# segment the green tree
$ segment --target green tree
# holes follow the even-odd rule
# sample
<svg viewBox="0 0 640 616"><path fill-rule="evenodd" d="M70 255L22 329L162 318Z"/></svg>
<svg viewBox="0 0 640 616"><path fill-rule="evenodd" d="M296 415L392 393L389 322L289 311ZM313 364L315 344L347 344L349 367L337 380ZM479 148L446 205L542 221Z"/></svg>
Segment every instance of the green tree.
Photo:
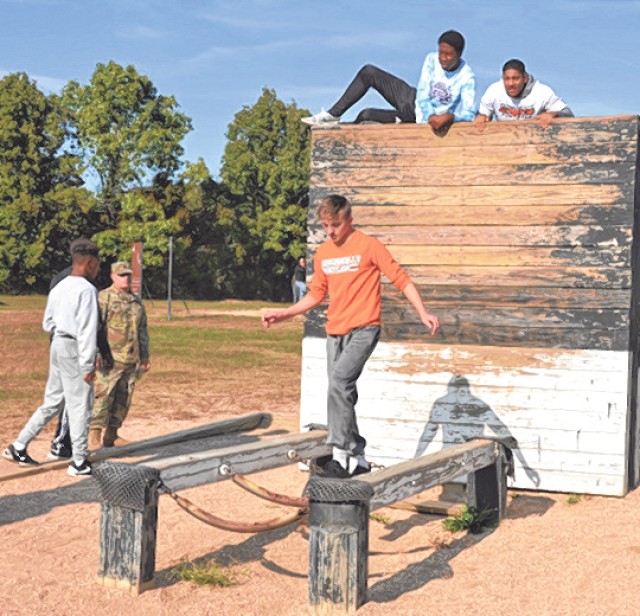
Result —
<svg viewBox="0 0 640 616"><path fill-rule="evenodd" d="M15 73L0 79L0 288L6 291L45 290L53 273L69 263L68 246L71 239L86 232L86 216L93 206L92 194L82 187L80 177L82 170L80 158L73 153L73 137L68 131L66 112L58 97L44 95L25 73Z"/></svg>
<svg viewBox="0 0 640 616"><path fill-rule="evenodd" d="M308 112L298 109L295 103L286 104L277 98L275 91L265 88L254 106L246 106L236 114L228 129L221 173L222 180L236 198L234 224L230 231L229 242L242 269L238 271L238 290L241 294L276 299L283 299L290 296L290 274L296 259L306 252L306 227L308 200L310 143L309 131L299 120Z"/></svg>
<svg viewBox="0 0 640 616"><path fill-rule="evenodd" d="M72 113L72 122L88 168L96 178L98 202L95 239L105 256L126 257L132 241L143 241L145 245L145 265L160 266L167 249L168 237L181 231L182 216L165 208L172 200L165 195L173 181L179 181L183 151L181 141L191 129L190 119L179 111L175 97L160 95L148 77L139 74L133 66L123 67L114 62L97 66L88 85L70 82L64 89L63 99Z"/></svg>

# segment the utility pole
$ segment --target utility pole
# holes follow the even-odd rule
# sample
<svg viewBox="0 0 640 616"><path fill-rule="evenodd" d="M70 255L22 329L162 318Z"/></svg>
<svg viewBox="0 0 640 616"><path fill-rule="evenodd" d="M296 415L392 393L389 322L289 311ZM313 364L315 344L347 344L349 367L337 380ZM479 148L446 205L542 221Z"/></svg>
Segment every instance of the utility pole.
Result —
<svg viewBox="0 0 640 616"><path fill-rule="evenodd" d="M167 290L168 302L168 320L170 321L172 317L172 282L173 260L173 236L170 236L169 241L169 253L168 276Z"/></svg>

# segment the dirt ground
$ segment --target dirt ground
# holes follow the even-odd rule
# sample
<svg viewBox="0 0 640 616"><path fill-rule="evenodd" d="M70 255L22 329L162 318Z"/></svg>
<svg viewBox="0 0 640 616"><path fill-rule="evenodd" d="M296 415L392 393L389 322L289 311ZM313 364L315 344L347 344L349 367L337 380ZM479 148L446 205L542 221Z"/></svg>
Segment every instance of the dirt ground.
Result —
<svg viewBox="0 0 640 616"><path fill-rule="evenodd" d="M167 496L160 499L155 588L137 596L101 587L97 582L100 512L98 488L93 478L74 479L59 470L17 480L1 480L17 467L0 459L0 615L74 616L80 613L115 616L188 614L208 616L288 616L307 614L309 530L304 526L257 534L240 535L212 528L186 515ZM623 499L528 492L510 492L507 518L497 528L479 535L452 534L444 530L441 516L422 515L394 509L381 509L370 523L369 600L358 612L359 616L436 614L495 615L637 615L635 582L640 571L640 489ZM271 395L246 397L225 394L206 408L198 402L198 391L160 391L150 375L135 395L134 406L139 409L180 407L184 413L164 413L161 420L150 425L148 413L133 411L127 422L127 437L138 438L171 432L249 412L264 411L273 414L273 425L260 431L178 447L170 453L186 452L185 447L205 448L297 431L297 403L276 376L255 385ZM198 505L225 518L250 521L279 517L285 509L251 496L227 481L183 493ZM239 584L223 588L197 585L174 578L172 571L182 561L213 560L230 567ZM251 476L259 483L277 491L299 496L308 478L295 465ZM32 445L29 452L39 460L46 457L50 433L45 431ZM2 374L12 372L5 348L0 363Z"/></svg>

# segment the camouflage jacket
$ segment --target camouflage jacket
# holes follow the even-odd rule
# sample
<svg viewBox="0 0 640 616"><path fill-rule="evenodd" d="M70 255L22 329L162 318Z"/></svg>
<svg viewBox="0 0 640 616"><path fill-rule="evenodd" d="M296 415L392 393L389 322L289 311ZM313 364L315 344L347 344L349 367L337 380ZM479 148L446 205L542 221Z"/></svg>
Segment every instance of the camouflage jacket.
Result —
<svg viewBox="0 0 640 616"><path fill-rule="evenodd" d="M106 325L108 344L114 361L126 364L135 364L149 359L149 343L146 312L139 298L128 292L119 291L112 286L99 292L98 301L101 318Z"/></svg>

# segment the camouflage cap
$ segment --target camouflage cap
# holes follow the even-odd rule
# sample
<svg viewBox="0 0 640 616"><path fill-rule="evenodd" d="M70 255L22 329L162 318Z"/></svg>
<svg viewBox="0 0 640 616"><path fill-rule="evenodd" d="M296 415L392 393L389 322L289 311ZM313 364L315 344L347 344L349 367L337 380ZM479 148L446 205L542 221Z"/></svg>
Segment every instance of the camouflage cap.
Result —
<svg viewBox="0 0 640 616"><path fill-rule="evenodd" d="M116 262L111 265L111 274L131 274L133 273L129 262L119 261L121 262Z"/></svg>
<svg viewBox="0 0 640 616"><path fill-rule="evenodd" d="M99 257L99 249L97 245L88 239L84 238L79 238L72 241L70 245L70 252L71 256L79 255L82 256L92 256Z"/></svg>

